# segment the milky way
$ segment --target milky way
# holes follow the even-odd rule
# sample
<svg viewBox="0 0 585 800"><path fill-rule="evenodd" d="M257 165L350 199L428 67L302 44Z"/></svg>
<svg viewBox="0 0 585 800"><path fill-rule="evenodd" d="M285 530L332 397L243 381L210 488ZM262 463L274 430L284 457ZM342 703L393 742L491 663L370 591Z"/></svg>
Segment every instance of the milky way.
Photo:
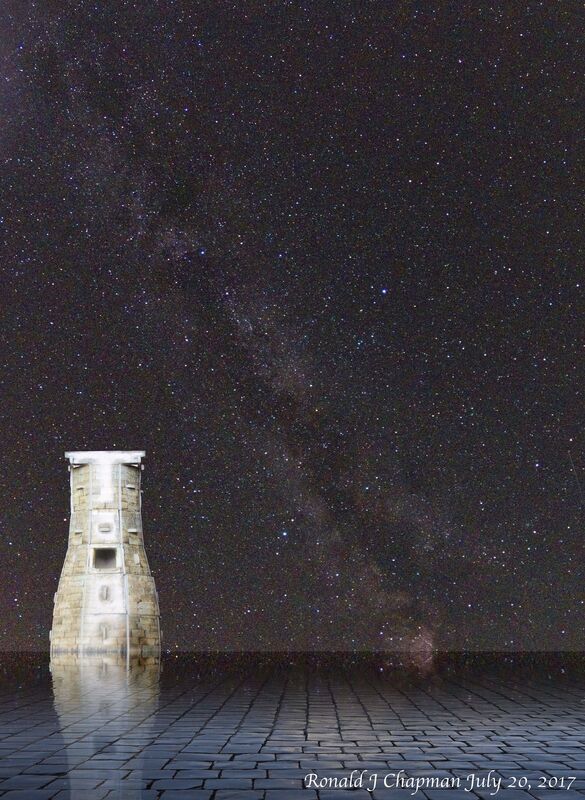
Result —
<svg viewBox="0 0 585 800"><path fill-rule="evenodd" d="M2 649L46 649L53 597L66 547L68 506L65 450L144 448L144 540L160 594L165 648L271 650L584 649L583 471L582 165L579 161L579 8L545 4L323 3L29 3L10 1L0 13L2 270L0 560L9 566L0 589Z"/></svg>

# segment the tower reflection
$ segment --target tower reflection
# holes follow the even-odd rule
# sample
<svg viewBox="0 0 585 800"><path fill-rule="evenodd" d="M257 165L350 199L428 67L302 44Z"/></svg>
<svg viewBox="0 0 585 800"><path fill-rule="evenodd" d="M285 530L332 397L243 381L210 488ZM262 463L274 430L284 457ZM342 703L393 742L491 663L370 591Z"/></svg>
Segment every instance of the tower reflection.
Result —
<svg viewBox="0 0 585 800"><path fill-rule="evenodd" d="M52 656L50 664L55 708L66 753L67 776L63 778L63 787L72 798L83 798L97 789L110 791L109 797L141 797L146 781L144 774L145 751L156 737L155 721L159 700L160 657L130 658L110 654L86 656L61 654Z"/></svg>

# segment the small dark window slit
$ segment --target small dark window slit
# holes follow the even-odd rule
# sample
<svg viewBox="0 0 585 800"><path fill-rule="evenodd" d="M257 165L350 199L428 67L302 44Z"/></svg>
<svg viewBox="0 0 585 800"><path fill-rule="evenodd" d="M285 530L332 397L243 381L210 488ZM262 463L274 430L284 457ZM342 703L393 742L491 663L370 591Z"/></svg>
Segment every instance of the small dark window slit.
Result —
<svg viewBox="0 0 585 800"><path fill-rule="evenodd" d="M101 533L108 533L112 532L113 527L112 523L107 522L105 523L99 523L98 526L98 531Z"/></svg>

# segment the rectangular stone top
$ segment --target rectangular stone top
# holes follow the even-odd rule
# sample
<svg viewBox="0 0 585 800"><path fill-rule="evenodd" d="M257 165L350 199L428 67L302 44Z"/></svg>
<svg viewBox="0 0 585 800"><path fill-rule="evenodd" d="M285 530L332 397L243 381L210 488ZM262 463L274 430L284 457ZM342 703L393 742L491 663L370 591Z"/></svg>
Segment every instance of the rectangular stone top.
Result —
<svg viewBox="0 0 585 800"><path fill-rule="evenodd" d="M121 451L113 450L111 451L80 451L66 452L65 456L71 464L115 464L119 463L124 464L141 464L141 459L145 457L145 451Z"/></svg>

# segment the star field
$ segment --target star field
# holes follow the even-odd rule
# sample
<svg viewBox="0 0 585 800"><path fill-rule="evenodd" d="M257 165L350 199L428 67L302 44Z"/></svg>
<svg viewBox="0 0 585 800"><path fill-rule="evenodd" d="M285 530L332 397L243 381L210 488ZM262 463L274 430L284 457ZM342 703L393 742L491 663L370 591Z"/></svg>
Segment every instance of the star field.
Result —
<svg viewBox="0 0 585 800"><path fill-rule="evenodd" d="M159 589L165 649L271 650L584 649L583 265L582 78L578 56L585 21L579 4L389 3L127 2L9 2L0 11L2 327L0 350L2 461L0 480L1 649L47 649L52 603L67 543L68 483L64 450L145 448L143 512L146 550Z"/></svg>

